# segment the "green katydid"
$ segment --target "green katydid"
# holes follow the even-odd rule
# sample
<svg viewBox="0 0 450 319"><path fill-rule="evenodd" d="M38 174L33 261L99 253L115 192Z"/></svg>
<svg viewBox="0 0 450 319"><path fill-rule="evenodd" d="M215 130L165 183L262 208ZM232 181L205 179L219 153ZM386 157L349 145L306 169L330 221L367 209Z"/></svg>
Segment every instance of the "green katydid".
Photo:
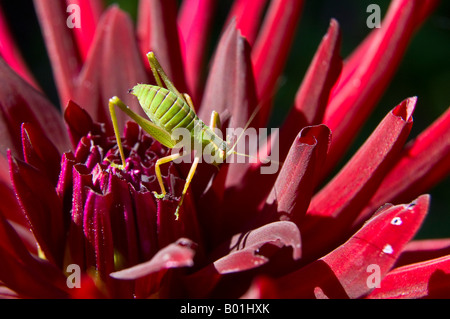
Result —
<svg viewBox="0 0 450 319"><path fill-rule="evenodd" d="M153 52L148 52L147 57L157 85L141 84L136 85L129 91L137 97L141 106L150 120L143 117L134 112L116 96L112 97L109 101L109 108L122 164L115 166L121 169L125 169L125 157L120 137L115 109L116 106L124 112L157 141L169 148L174 148L178 141L174 140L172 134L176 128L188 129L195 144L199 142L203 149L207 147L212 148L213 152L222 162L232 154L245 155L234 151L237 141L232 147L229 141L225 141L213 131L220 126L220 118L218 113L213 111L211 115L210 126L208 126L197 117L190 95L180 93L169 79ZM187 154L175 153L157 160L155 166L155 174L161 190L161 194L154 193L157 198L163 198L166 194L159 165L175 160ZM191 182L202 154L196 154L188 174L175 214L177 219L181 205ZM250 118L244 130L245 130L256 115L256 110ZM166 87L163 86L163 81Z"/></svg>

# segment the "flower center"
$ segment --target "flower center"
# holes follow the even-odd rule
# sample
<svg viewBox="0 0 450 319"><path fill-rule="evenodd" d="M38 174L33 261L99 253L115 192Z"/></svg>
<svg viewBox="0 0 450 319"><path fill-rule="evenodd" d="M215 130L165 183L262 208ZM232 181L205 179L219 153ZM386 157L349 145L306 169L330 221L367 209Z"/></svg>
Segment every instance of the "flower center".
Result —
<svg viewBox="0 0 450 319"><path fill-rule="evenodd" d="M154 168L156 161L167 153L167 150L143 132L143 131L135 122L127 122L122 142L126 159L124 165L126 169L119 169L117 166L122 164L116 140L112 137L106 137L99 135L89 134L83 138L83 145L78 147L76 156L78 160L86 166L87 170L91 172L93 177L92 181L94 188L101 192L105 193L105 189L110 173L129 183L138 191L159 191Z"/></svg>

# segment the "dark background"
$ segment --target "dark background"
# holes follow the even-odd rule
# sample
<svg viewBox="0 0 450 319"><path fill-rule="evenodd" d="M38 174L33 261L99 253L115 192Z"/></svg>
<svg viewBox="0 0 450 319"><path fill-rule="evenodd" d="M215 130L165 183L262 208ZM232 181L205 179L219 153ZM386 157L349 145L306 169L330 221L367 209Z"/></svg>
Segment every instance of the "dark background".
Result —
<svg viewBox="0 0 450 319"><path fill-rule="evenodd" d="M414 125L410 137L415 137L450 106L450 1L442 1L440 6L416 34L394 78L367 124L363 128L344 162L351 156L370 134L386 114L401 101L410 96L418 96L418 103L414 115ZM340 24L342 32L342 45L341 54L345 59L370 31L365 24L369 14L365 10L370 3L379 4L383 16L390 2L389 0L308 0L305 4L296 37L278 93L276 97L276 113L272 114L271 127L278 127L282 122L292 101L315 51L327 29L331 18L337 19ZM58 100L46 51L31 1L22 1L0 0L13 32L29 66L49 98L58 106ZM448 201L450 193L450 178L447 177L443 182L429 192L432 196L430 212L418 236L423 238L450 237L450 211ZM208 52L212 54L232 1L219 0L213 35ZM107 3L119 3L120 7L129 12L134 19L137 11L137 1L129 0L107 1Z"/></svg>

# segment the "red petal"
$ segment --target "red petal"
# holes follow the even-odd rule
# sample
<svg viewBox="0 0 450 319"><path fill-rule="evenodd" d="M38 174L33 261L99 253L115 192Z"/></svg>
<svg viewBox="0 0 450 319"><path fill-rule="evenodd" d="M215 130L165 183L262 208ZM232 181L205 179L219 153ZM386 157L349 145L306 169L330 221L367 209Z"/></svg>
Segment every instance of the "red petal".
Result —
<svg viewBox="0 0 450 319"><path fill-rule="evenodd" d="M234 235L227 247L232 248L228 254L214 262L214 266L218 273L223 274L239 272L259 267L268 262L272 254L274 254L275 250L271 250L265 245L274 246L279 249L285 246L291 246L293 250L293 259L298 260L301 256L301 244L300 233L297 226L293 223L285 221L281 221L265 225L257 229L252 230L248 232Z"/></svg>
<svg viewBox="0 0 450 319"><path fill-rule="evenodd" d="M18 299L19 297L18 293L12 290L5 286L4 285L4 284L0 282L0 299Z"/></svg>
<svg viewBox="0 0 450 319"><path fill-rule="evenodd" d="M92 48L78 80L76 96L73 100L84 108L92 117L94 121L106 123L110 133L112 134L112 126L107 105L110 98L117 95L134 111L145 116L144 112L136 99L131 94L127 94L128 90L138 83L149 83L148 78L137 47L132 22L128 15L121 11L117 6L112 6L103 16L97 28L96 34ZM123 112L116 112L121 132L127 117Z"/></svg>
<svg viewBox="0 0 450 319"><path fill-rule="evenodd" d="M444 239L414 240L407 244L397 262L396 267L432 259L444 256L450 254L450 239L446 238Z"/></svg>
<svg viewBox="0 0 450 319"><path fill-rule="evenodd" d="M140 278L145 276L165 269L174 268L189 267L193 266L193 260L195 253L195 243L185 238L180 238L180 239L162 249L150 260L127 269L111 273L110 276L117 279L123 279L127 280Z"/></svg>
<svg viewBox="0 0 450 319"><path fill-rule="evenodd" d="M272 189L270 194L267 199L266 204L271 212L276 213L276 219L292 221L298 225L306 212L317 180L318 174L324 162L331 137L331 133L325 125L304 128L299 134L292 146Z"/></svg>
<svg viewBox="0 0 450 319"><path fill-rule="evenodd" d="M65 278L59 269L50 267L44 272L36 267L37 261L32 264L24 264L5 253L1 247L0 249L0 257L2 261L0 264L0 279L9 287L18 293L23 298L38 298L42 299L47 298L59 299L68 297L68 292L64 290L65 283Z"/></svg>
<svg viewBox="0 0 450 319"><path fill-rule="evenodd" d="M66 0L67 5L73 4L78 5L80 10L79 13L80 13L81 27L79 28L73 28L74 35L77 43L78 51L83 61L85 61L94 38L95 31L103 9L103 2L100 0Z"/></svg>
<svg viewBox="0 0 450 319"><path fill-rule="evenodd" d="M339 76L342 66L342 61L339 54L340 48L341 37L339 25L336 20L331 20L329 28L320 45L311 63L303 81L296 95L294 108L290 112L281 130L280 147L280 158L284 158L290 144L299 130L305 126L319 124L321 121L327 104L330 91Z"/></svg>
<svg viewBox="0 0 450 319"><path fill-rule="evenodd" d="M280 299L280 294L275 290L277 289L272 279L265 277L257 277L253 282L249 289L245 294L240 297L243 299Z"/></svg>
<svg viewBox="0 0 450 319"><path fill-rule="evenodd" d="M6 183L0 180L0 192L2 200L0 202L0 215L4 216L7 219L14 222L24 226L28 227L28 224L12 188L11 183Z"/></svg>
<svg viewBox="0 0 450 319"><path fill-rule="evenodd" d="M283 70L299 20L303 5L303 0L282 0L278 1L272 1L261 29L252 51L252 59L255 75L258 99L264 103L259 115L260 123L264 126L270 114L270 104L266 101L271 100L273 94L276 89L276 83Z"/></svg>
<svg viewBox="0 0 450 319"><path fill-rule="evenodd" d="M232 22L233 17L236 21L237 29L241 31L242 36L246 38L251 46L255 41L260 23L260 19L266 4L268 0L237 0L233 2L233 6L230 11L226 25Z"/></svg>
<svg viewBox="0 0 450 319"><path fill-rule="evenodd" d="M86 267L94 266L103 282L108 280L108 274L114 271L114 249L111 228L111 222L109 214L113 197L111 193L104 195L98 194L91 190L89 190L87 195L86 202L84 209L83 224L84 232L87 242L91 248L91 253L88 257Z"/></svg>
<svg viewBox="0 0 450 319"><path fill-rule="evenodd" d="M169 78L174 84L180 92L186 92L186 81L184 76L183 67L178 30L177 20L177 5L175 0L149 0L150 4L147 8L151 11L149 15L150 21L150 30L151 34L150 39L150 49L155 52L156 55Z"/></svg>
<svg viewBox="0 0 450 319"><path fill-rule="evenodd" d="M217 111L221 116L222 123L223 122L227 111L231 113L231 119L228 127L237 128L243 128L256 105L256 97L254 80L250 58L250 49L244 38L242 38L234 23L232 23L227 28L221 38L216 50L207 82L205 92L199 113L199 117L207 123L209 122L212 111Z"/></svg>
<svg viewBox="0 0 450 319"><path fill-rule="evenodd" d="M73 289L70 291L71 293L70 297L73 299L104 299L107 297L104 293L104 292L100 290L95 281L92 277L86 274L83 274L81 278L80 288Z"/></svg>
<svg viewBox="0 0 450 319"><path fill-rule="evenodd" d="M156 212L157 208L155 202L154 195L149 192L138 192L131 188L131 192L135 208L136 222L138 233L138 237L139 249L142 255L140 260L148 260L158 251L157 230L157 217L156 213L148 213L151 212Z"/></svg>
<svg viewBox="0 0 450 319"><path fill-rule="evenodd" d="M215 54L210 74L209 75L201 108L199 113L199 117L208 123L213 110L217 111L221 117L222 123L227 121L226 115L231 115L230 123L226 126L233 128L244 128L252 112L256 106L256 95L250 57L250 49L245 40L240 35L233 22L227 28L220 41ZM225 187L228 188L239 186L244 179L243 172L250 165L247 163L242 164L234 163L228 169L225 181Z"/></svg>
<svg viewBox="0 0 450 319"><path fill-rule="evenodd" d="M90 132L95 135L102 133L102 126L94 123L90 115L86 111L71 100L70 100L64 112L64 118L68 126L69 132L73 147L75 149L82 137L86 136Z"/></svg>
<svg viewBox="0 0 450 319"><path fill-rule="evenodd" d="M385 117L366 142L347 164L312 200L304 221L301 226L305 244L308 242L310 253L318 254L326 247L341 240L350 229L352 224L360 211L366 204L381 182L385 174L399 153L410 131L412 124L412 115L417 98L411 98L401 103Z"/></svg>
<svg viewBox="0 0 450 319"><path fill-rule="evenodd" d="M189 190L185 197L183 204L178 213L179 215L177 220L175 214L179 200L167 199L158 200L157 207L157 225L158 243L159 247L164 247L177 240L177 238L188 238L200 244L200 233L195 208L191 199L190 192ZM184 183L184 179L179 181Z"/></svg>
<svg viewBox="0 0 450 319"><path fill-rule="evenodd" d="M382 203L387 201L397 203L401 201L409 200L413 197L431 188L446 177L450 172L450 108L424 132L423 132L413 141L409 143L403 151L400 158L384 179L376 193L364 211L372 211Z"/></svg>
<svg viewBox="0 0 450 319"><path fill-rule="evenodd" d="M70 144L67 133L60 115L55 107L40 93L33 88L21 78L13 71L9 67L1 58L0 61L0 77L2 81L0 88L0 126L4 128L0 132L0 150L4 151L6 148L10 148L14 156L22 158L21 131L21 123L28 122L41 129L52 142L60 152L67 150Z"/></svg>
<svg viewBox="0 0 450 319"><path fill-rule="evenodd" d="M0 7L0 55L12 69L37 90L40 90L39 86L27 67L16 45L10 32L5 18L3 12Z"/></svg>
<svg viewBox="0 0 450 319"><path fill-rule="evenodd" d="M62 214L62 206L54 187L48 178L31 166L19 160L15 159L8 153L11 177L17 197L25 213L30 224L31 229L47 259L57 265L61 265L63 256L65 237L65 227Z"/></svg>
<svg viewBox="0 0 450 319"><path fill-rule="evenodd" d="M22 140L24 157L25 161L47 175L51 182L56 185L60 171L60 166L61 156L56 148L40 129L38 129L33 125L29 123L22 123Z"/></svg>
<svg viewBox="0 0 450 319"><path fill-rule="evenodd" d="M372 271L367 267L372 266L378 267L380 279L384 277L394 264L406 243L413 237L420 226L427 212L429 204L429 196L421 196L414 202L408 205L395 206L385 209L377 214L371 219L354 235L345 243L324 257L293 273L276 280L276 286L281 298L359 298L370 292L373 287L368 284Z"/></svg>
<svg viewBox="0 0 450 319"><path fill-rule="evenodd" d="M54 76L59 95L61 105L65 105L73 96L75 87L75 83L81 65L79 59L78 54L71 29L67 27L67 14L66 12L67 8L65 2L61 1L56 3L51 0L35 0L34 3L36 11L41 27L52 66Z"/></svg>
<svg viewBox="0 0 450 319"><path fill-rule="evenodd" d="M375 106L394 74L405 52L413 33L419 26L420 22L418 16L425 7L429 7L432 2L436 3L438 1L428 1L425 5L424 1L397 0L392 2L380 28L375 30L363 44L361 49L344 65L340 79L333 90L324 117L324 123L328 125L334 134L325 172L329 172L348 148L356 134Z"/></svg>
<svg viewBox="0 0 450 319"><path fill-rule="evenodd" d="M93 247L86 244L87 237L83 231L84 208L86 201L88 191L92 185L92 175L85 172L83 172L83 165L74 165L74 161L72 157L65 154L63 157L63 162L62 166L64 174L70 179L71 184L64 187L71 187L68 195L72 195L70 210L71 221L68 233L67 240L66 258L72 263L80 265L86 265L86 259L91 257L93 254ZM95 262L90 258L88 266L95 266ZM58 192L59 196L64 195L64 193Z"/></svg>
<svg viewBox="0 0 450 319"><path fill-rule="evenodd" d="M191 97L196 104L200 104L201 99L203 80L201 71L205 64L206 47L209 34L211 31L211 24L216 3L211 0L188 0L183 2L178 18L180 35L182 42L182 47L184 47L183 56L184 67L188 91L191 95Z"/></svg>
<svg viewBox="0 0 450 319"><path fill-rule="evenodd" d="M115 195L113 197L113 202L109 213L112 230L115 254L123 257L124 263L120 263L123 268L128 267L137 263L139 259L138 252L138 246L136 230L136 223L134 209L128 183L124 180L122 180L115 175L110 174L109 178L108 191ZM147 212L150 214L153 212L149 211Z"/></svg>
<svg viewBox="0 0 450 319"><path fill-rule="evenodd" d="M8 222L0 215L0 257L2 261L0 264L0 280L4 282L6 286L14 290L23 297L42 298L62 298L67 297L66 291L65 279L60 270L55 267L46 261L38 260L32 257L17 234Z"/></svg>
<svg viewBox="0 0 450 319"><path fill-rule="evenodd" d="M22 240L12 226L10 222L8 222L4 215L0 213L0 246L3 250L14 258L20 260L27 260L30 256L28 251Z"/></svg>
<svg viewBox="0 0 450 319"><path fill-rule="evenodd" d="M149 71L150 67L148 63L148 59L146 55L147 52L151 51L151 22L150 20L151 16L150 11L151 13L151 0L140 0L138 6L138 13L136 26L136 30L138 42L141 54L146 66Z"/></svg>
<svg viewBox="0 0 450 319"><path fill-rule="evenodd" d="M450 291L450 281L449 277L450 271L450 256L448 255L443 257L414 264L398 268L388 273L386 277L381 281L380 288L376 288L368 297L373 299L378 298L388 299L395 298L395 299L402 298L408 299L417 298L448 298Z"/></svg>

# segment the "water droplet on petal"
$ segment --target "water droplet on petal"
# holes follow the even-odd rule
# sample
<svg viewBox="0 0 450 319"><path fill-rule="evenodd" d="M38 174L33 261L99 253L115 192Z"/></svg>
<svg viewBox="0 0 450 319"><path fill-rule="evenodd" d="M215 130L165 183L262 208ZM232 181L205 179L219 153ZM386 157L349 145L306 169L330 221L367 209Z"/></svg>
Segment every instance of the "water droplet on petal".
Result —
<svg viewBox="0 0 450 319"><path fill-rule="evenodd" d="M393 253L393 249L391 245L387 244L386 244L383 249L383 252L387 254L391 254Z"/></svg>
<svg viewBox="0 0 450 319"><path fill-rule="evenodd" d="M396 217L391 220L391 224L396 225L401 225L402 223L402 219L400 217Z"/></svg>

